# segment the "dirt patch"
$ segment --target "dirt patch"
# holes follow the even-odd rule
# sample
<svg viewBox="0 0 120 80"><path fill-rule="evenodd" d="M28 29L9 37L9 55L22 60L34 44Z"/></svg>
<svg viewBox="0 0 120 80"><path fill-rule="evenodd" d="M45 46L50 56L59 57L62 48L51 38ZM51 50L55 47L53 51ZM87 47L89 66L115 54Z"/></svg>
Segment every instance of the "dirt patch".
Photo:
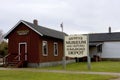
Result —
<svg viewBox="0 0 120 80"><path fill-rule="evenodd" d="M115 79L109 79L112 80L120 80L120 77Z"/></svg>

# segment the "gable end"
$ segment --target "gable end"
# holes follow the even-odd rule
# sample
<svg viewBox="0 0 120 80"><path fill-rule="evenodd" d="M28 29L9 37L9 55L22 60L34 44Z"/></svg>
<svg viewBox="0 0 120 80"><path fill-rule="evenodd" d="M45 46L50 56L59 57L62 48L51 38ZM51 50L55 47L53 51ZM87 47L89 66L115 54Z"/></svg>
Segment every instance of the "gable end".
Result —
<svg viewBox="0 0 120 80"><path fill-rule="evenodd" d="M21 23L25 24L25 25L34 31L38 34L42 36L44 35L42 34L33 28L29 25L27 24L22 20L21 20L12 28L5 34L4 38L7 39L10 33Z"/></svg>

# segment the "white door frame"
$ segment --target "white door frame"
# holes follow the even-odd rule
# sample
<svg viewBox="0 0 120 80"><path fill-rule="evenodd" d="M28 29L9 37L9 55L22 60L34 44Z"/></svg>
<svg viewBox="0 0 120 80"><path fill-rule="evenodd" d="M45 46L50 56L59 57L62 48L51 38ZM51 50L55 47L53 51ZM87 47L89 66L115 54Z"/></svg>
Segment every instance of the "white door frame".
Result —
<svg viewBox="0 0 120 80"><path fill-rule="evenodd" d="M27 43L25 42L20 42L19 45L18 49L18 53L19 54L17 55L21 55L20 51L20 47L23 43L25 46L25 61L27 61ZM21 60L20 57L20 56L19 57L19 62Z"/></svg>

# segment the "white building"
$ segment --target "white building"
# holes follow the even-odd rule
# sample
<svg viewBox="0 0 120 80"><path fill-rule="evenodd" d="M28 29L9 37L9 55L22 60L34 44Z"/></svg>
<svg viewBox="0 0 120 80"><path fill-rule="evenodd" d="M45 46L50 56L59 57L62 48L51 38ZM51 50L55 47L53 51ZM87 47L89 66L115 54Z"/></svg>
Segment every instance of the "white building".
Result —
<svg viewBox="0 0 120 80"><path fill-rule="evenodd" d="M103 59L109 59L116 60L120 60L120 32L111 32L111 30L109 27L109 33L101 33L89 34L90 44L90 55L93 59L94 56L98 56L102 58Z"/></svg>

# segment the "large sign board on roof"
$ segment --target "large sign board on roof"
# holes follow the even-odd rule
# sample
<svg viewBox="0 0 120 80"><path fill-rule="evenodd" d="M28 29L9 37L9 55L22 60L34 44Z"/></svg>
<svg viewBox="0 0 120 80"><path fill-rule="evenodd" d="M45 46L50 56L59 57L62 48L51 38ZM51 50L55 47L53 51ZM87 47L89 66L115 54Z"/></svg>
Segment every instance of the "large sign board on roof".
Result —
<svg viewBox="0 0 120 80"><path fill-rule="evenodd" d="M74 58L75 57L79 57L77 58L87 56L88 52L88 40L87 35L71 35L69 36L65 36L65 40L64 44L65 50L65 56L69 57L73 57Z"/></svg>

